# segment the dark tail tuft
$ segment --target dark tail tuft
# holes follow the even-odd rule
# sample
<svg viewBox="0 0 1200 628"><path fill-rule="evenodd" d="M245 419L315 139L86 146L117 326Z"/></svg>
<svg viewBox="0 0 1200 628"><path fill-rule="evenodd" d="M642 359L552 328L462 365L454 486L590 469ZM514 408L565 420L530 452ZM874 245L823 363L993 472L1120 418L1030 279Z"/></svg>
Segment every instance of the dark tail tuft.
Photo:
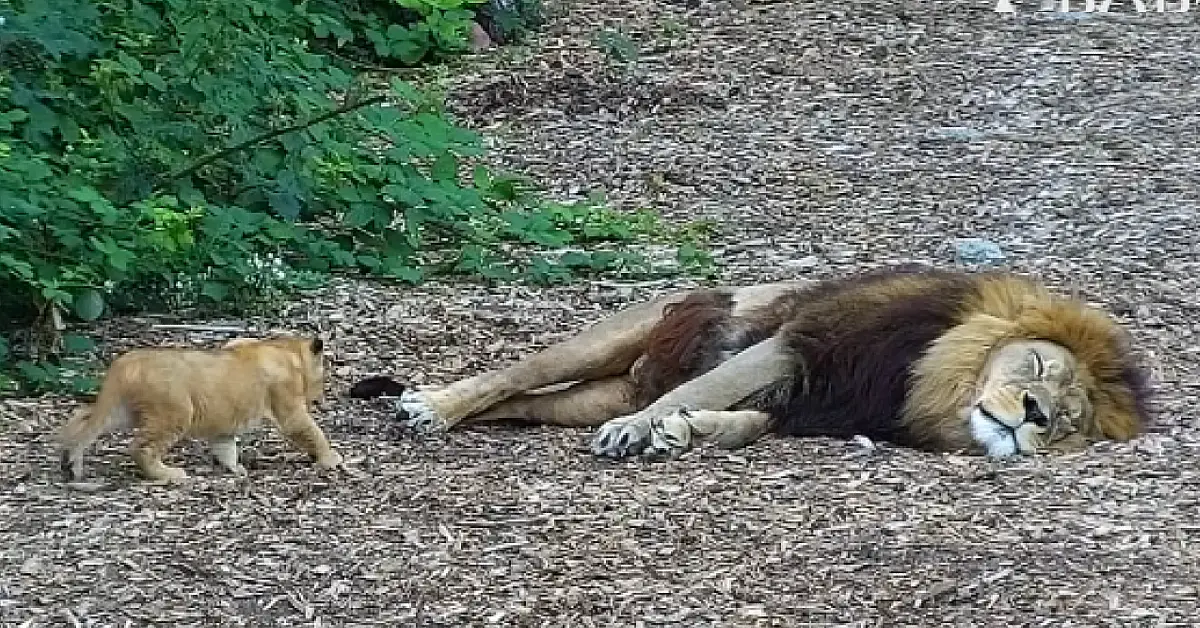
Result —
<svg viewBox="0 0 1200 628"><path fill-rule="evenodd" d="M399 397L405 390L407 386L387 376L374 376L362 380L354 384L350 390L350 397L361 399L370 399L382 396Z"/></svg>
<svg viewBox="0 0 1200 628"><path fill-rule="evenodd" d="M79 480L75 476L70 451L62 451L60 455L60 470L64 479L68 481Z"/></svg>

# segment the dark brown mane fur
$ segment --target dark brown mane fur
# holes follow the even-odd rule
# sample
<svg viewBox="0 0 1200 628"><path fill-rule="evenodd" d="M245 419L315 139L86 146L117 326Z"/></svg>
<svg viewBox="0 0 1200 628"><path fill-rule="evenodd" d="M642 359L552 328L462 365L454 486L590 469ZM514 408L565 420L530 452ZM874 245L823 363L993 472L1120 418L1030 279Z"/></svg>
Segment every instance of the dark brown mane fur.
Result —
<svg viewBox="0 0 1200 628"><path fill-rule="evenodd" d="M680 302L665 307L663 316L649 338L643 361L637 370L639 407L646 405L662 394L712 368L718 363L732 308L732 300L729 295L716 292L698 292L690 295Z"/></svg>

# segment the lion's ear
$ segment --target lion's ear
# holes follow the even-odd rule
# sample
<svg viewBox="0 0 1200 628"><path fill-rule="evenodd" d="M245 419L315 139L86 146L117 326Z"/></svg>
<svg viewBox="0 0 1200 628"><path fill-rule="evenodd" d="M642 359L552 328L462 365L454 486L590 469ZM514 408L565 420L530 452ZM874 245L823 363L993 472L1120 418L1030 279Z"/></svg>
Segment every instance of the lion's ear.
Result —
<svg viewBox="0 0 1200 628"><path fill-rule="evenodd" d="M316 355L320 354L323 350L324 346L323 340L319 338L313 338L310 345L310 350L312 354Z"/></svg>

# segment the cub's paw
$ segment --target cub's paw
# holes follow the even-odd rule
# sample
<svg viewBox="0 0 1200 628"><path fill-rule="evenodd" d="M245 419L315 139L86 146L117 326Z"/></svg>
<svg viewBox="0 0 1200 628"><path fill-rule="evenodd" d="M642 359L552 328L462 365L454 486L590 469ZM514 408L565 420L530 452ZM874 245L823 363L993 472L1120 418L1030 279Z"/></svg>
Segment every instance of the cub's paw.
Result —
<svg viewBox="0 0 1200 628"><path fill-rule="evenodd" d="M245 466L239 463L231 467L225 467L226 472L234 476L240 478L244 478L248 476L248 471Z"/></svg>
<svg viewBox="0 0 1200 628"><path fill-rule="evenodd" d="M330 470L338 468L342 466L344 461L343 457L338 453L332 451L317 460L313 463L319 470Z"/></svg>
<svg viewBox="0 0 1200 628"><path fill-rule="evenodd" d="M173 485L184 484L190 480L190 476L184 469L177 467L165 467L165 466L152 476L148 477L149 482L154 485Z"/></svg>
<svg viewBox="0 0 1200 628"><path fill-rule="evenodd" d="M426 400L424 394L420 391L410 389L403 392L396 404L397 418L405 427L421 433L433 433L448 430L448 424L443 420Z"/></svg>
<svg viewBox="0 0 1200 628"><path fill-rule="evenodd" d="M84 475L83 464L81 457L76 456L70 451L63 451L60 455L60 472L63 478L69 482L77 482L82 480Z"/></svg>

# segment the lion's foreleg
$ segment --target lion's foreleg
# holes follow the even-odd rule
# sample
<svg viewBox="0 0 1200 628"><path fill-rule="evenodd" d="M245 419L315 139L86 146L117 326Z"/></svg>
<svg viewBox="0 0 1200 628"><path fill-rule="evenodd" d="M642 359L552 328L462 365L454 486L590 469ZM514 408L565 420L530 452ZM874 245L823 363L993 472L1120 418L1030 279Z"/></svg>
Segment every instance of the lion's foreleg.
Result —
<svg viewBox="0 0 1200 628"><path fill-rule="evenodd" d="M650 457L674 457L705 441L713 442L719 447L726 449L735 449L756 441L767 431L770 425L770 416L765 412L754 410L701 410L693 411L686 408L681 408L663 417L652 417L650 436L643 453Z"/></svg>
<svg viewBox="0 0 1200 628"><path fill-rule="evenodd" d="M406 391L400 400L412 426L422 429L446 429L509 398L551 385L577 381L591 381L625 374L644 351L651 331L661 317L664 306L682 299L687 294L679 293L629 307L599 321L571 338L550 346L504 369L486 372L454 383L443 389L432 391Z"/></svg>
<svg viewBox="0 0 1200 628"><path fill-rule="evenodd" d="M765 423L759 428L757 423L767 421L765 416L753 416L736 412L725 412L705 415L701 425L712 436L707 436L679 417L680 412L724 411L756 392L794 375L796 360L780 338L776 336L756 344L704 374L679 386L639 412L612 420L602 426L593 439L592 450L594 454L612 457L621 457L638 454L652 444L655 427L666 428L668 422L674 434L670 442L682 443L685 451L696 439L716 436L743 445L760 436L767 428Z"/></svg>

